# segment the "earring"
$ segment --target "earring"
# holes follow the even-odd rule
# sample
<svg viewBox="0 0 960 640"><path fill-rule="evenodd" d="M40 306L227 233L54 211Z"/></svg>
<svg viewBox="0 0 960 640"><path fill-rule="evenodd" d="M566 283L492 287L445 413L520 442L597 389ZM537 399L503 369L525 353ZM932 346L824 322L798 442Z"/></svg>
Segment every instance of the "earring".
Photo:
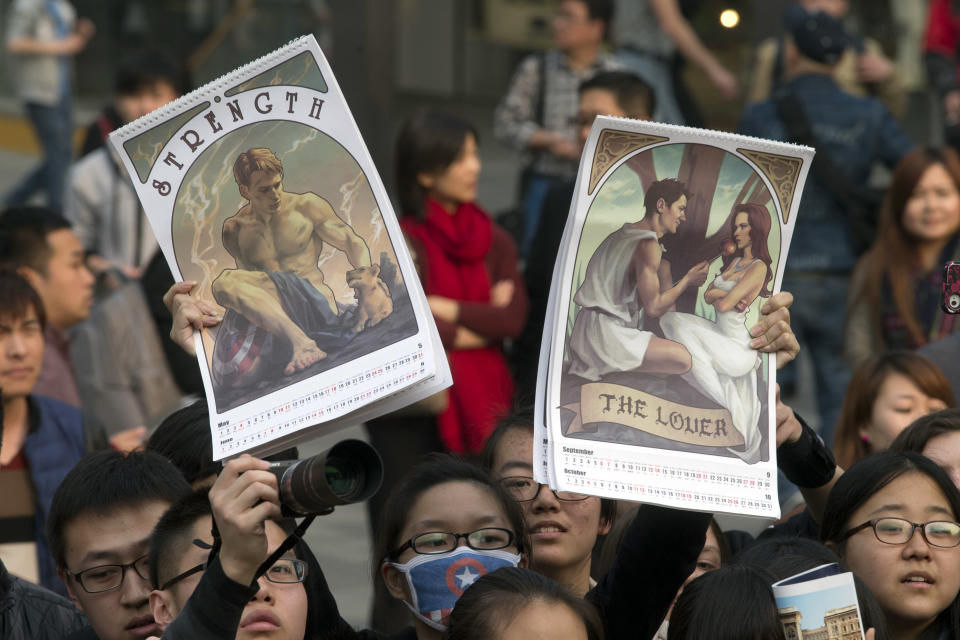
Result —
<svg viewBox="0 0 960 640"><path fill-rule="evenodd" d="M868 438L865 434L861 434L860 437L861 442L865 444L867 444L869 443L869 439Z"/></svg>

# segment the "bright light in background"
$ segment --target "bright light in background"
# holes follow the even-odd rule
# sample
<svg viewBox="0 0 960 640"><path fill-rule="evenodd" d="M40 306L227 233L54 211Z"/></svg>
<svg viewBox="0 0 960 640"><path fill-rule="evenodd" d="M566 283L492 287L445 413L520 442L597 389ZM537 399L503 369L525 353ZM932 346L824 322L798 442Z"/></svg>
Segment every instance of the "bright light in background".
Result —
<svg viewBox="0 0 960 640"><path fill-rule="evenodd" d="M731 29L737 26L740 21L740 15L735 9L727 9L720 13L720 24L726 28Z"/></svg>

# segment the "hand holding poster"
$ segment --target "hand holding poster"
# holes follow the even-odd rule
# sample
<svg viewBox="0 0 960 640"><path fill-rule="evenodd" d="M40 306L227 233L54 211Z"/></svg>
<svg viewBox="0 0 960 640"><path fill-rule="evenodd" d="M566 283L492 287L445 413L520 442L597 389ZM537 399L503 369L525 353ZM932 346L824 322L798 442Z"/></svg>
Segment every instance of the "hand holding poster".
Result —
<svg viewBox="0 0 960 640"><path fill-rule="evenodd" d="M555 271L541 354L537 400L537 479L559 489L686 508L772 517L777 515L774 422L775 358L752 349L750 330L758 320L761 306L778 290L812 150L793 145L660 124L602 117L596 120L584 150L577 185Z"/></svg>
<svg viewBox="0 0 960 640"><path fill-rule="evenodd" d="M175 278L197 282L194 293L223 316L222 325L196 335L197 350L210 411L215 460L251 449L263 454L308 437L304 428L323 423L325 430L356 423L416 401L449 385L449 369L387 195L334 78L313 37L304 37L119 130L109 138L130 176Z"/></svg>

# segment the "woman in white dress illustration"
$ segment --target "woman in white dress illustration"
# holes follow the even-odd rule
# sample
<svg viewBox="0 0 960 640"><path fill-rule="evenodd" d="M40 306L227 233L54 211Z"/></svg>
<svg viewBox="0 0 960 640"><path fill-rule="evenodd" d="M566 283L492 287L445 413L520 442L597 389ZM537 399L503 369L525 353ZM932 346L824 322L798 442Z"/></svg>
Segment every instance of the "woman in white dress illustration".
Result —
<svg viewBox="0 0 960 640"><path fill-rule="evenodd" d="M681 375L693 387L729 411L735 428L744 437L744 447L729 450L751 464L760 460L761 431L758 427L761 407L757 391L757 370L760 365L759 355L750 345L751 338L745 324L746 311L758 296L770 297L769 284L773 274L767 240L771 225L771 217L766 207L758 204L746 203L735 206L731 225L736 251L724 256L721 271L704 293L704 301L716 309L716 320L712 321L692 314L673 311L664 314L660 320L661 328L666 338L682 344L690 354L692 363L690 369Z"/></svg>

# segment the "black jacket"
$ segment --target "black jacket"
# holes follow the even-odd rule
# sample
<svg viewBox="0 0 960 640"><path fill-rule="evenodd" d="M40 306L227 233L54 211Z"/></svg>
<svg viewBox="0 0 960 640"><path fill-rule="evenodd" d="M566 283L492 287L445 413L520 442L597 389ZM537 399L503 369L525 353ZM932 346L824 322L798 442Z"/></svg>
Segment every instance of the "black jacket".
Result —
<svg viewBox="0 0 960 640"><path fill-rule="evenodd" d="M4 640L59 640L84 626L85 620L69 600L55 593L9 574L0 561L0 637Z"/></svg>

